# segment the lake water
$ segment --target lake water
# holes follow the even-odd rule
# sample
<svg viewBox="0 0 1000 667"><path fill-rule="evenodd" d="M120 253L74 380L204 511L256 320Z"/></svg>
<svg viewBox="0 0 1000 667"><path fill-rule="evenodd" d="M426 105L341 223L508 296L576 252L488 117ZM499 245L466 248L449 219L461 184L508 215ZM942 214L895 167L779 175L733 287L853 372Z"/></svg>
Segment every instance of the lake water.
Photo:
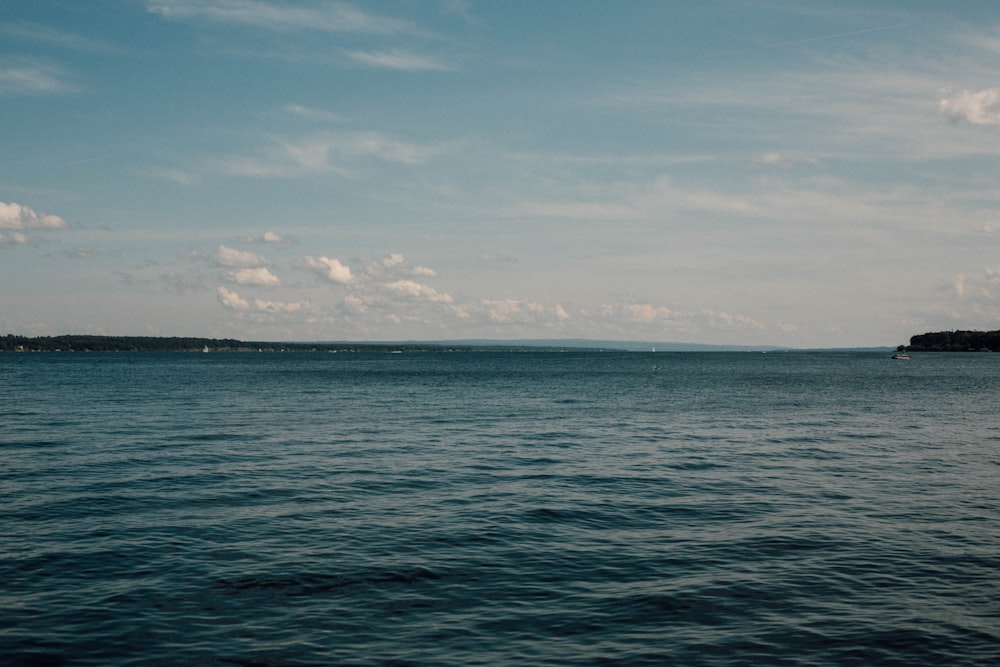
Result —
<svg viewBox="0 0 1000 667"><path fill-rule="evenodd" d="M9 665L180 665L257 667L339 665L1000 665L1000 354L915 354L911 361L892 361L883 353L437 352L385 353L100 353L0 354L0 545L0 657Z"/></svg>

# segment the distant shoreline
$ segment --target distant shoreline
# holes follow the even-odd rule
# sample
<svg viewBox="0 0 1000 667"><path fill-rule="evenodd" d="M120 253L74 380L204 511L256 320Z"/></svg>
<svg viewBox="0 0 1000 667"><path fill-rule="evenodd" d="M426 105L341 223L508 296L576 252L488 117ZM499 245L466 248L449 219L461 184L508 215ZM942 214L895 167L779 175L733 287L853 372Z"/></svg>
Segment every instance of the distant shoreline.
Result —
<svg viewBox="0 0 1000 667"><path fill-rule="evenodd" d="M764 346L719 345L675 342L605 341L581 339L536 339L508 340L470 339L449 341L295 342L273 341L245 341L227 338L81 335L76 334L32 337L9 334L0 338L0 352L302 352L417 351L550 350L646 352L752 352L841 351L888 351L892 347L795 348ZM1000 352L1000 331L949 331L920 334L911 337L909 345L900 347L912 352Z"/></svg>
<svg viewBox="0 0 1000 667"><path fill-rule="evenodd" d="M228 338L80 335L76 334L32 337L8 334L0 337L0 352L272 352L329 352L458 351L522 351L543 350L632 352L791 352L812 350L770 346L722 345L668 342L617 341L577 339L531 339L509 340L471 339L443 341L354 341L314 342L246 341ZM861 351L884 352L893 348L886 347L825 348L828 351Z"/></svg>
<svg viewBox="0 0 1000 667"><path fill-rule="evenodd" d="M509 341L410 341L402 342L382 341L362 342L346 341L324 342L248 341L229 339L186 337L68 335L29 337L14 335L0 336L0 352L243 352L373 352L420 351L557 350L570 349L580 351L627 351L624 346L611 347L595 343L591 346L578 341Z"/></svg>

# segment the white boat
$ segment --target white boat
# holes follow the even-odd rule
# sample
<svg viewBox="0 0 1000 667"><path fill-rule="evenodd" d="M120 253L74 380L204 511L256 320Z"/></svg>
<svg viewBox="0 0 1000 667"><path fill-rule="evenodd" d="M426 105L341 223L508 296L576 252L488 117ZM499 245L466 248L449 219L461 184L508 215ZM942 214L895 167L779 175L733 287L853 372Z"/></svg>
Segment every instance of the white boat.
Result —
<svg viewBox="0 0 1000 667"><path fill-rule="evenodd" d="M898 349L892 356L891 354L891 359L898 360L910 360L911 358L905 350L906 349Z"/></svg>

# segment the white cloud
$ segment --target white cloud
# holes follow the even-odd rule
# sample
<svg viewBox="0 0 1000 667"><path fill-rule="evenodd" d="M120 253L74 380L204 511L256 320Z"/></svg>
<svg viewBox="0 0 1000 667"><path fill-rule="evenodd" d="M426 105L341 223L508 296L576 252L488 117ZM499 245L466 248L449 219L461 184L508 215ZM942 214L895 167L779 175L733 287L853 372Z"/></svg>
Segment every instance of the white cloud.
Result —
<svg viewBox="0 0 1000 667"><path fill-rule="evenodd" d="M433 269L422 266L410 266L401 253L395 252L385 256L380 263L370 263L365 270L369 277L389 281L393 278L426 277L437 277L438 273Z"/></svg>
<svg viewBox="0 0 1000 667"><path fill-rule="evenodd" d="M428 267L420 266L419 265L412 268L412 272L414 276L429 277L437 277L438 273L434 270Z"/></svg>
<svg viewBox="0 0 1000 667"><path fill-rule="evenodd" d="M367 304L362 298L356 295L350 294L345 296L342 303L344 308L348 311L357 314L363 314L367 309Z"/></svg>
<svg viewBox="0 0 1000 667"><path fill-rule="evenodd" d="M400 253L391 253L383 258L382 265L388 268L399 266L405 263L405 257Z"/></svg>
<svg viewBox="0 0 1000 667"><path fill-rule="evenodd" d="M240 285L267 286L280 286L281 280L266 267L264 268L249 268L241 269L228 273L227 277L230 281Z"/></svg>
<svg viewBox="0 0 1000 667"><path fill-rule="evenodd" d="M296 263L296 268L311 272L330 282L343 285L350 284L353 279L352 273L350 268L342 263L337 259L323 256L317 258L308 256Z"/></svg>
<svg viewBox="0 0 1000 667"><path fill-rule="evenodd" d="M392 292L405 297L443 303L452 303L453 299L450 295L438 292L432 287L410 280L400 280L389 283L385 283L385 287Z"/></svg>
<svg viewBox="0 0 1000 667"><path fill-rule="evenodd" d="M756 156L753 161L755 165L768 166L776 166L784 168L789 168L799 164L805 164L814 166L819 164L819 159L812 157L805 157L790 155L782 153L773 152Z"/></svg>
<svg viewBox="0 0 1000 667"><path fill-rule="evenodd" d="M296 244L297 240L292 236L288 235L282 236L270 230L268 230L258 236L250 236L245 238L245 242L252 243L271 244L280 247L290 247Z"/></svg>
<svg viewBox="0 0 1000 667"><path fill-rule="evenodd" d="M221 245L213 252L212 257L216 264L220 266L234 268L250 268L268 265L271 263L267 259L255 253L247 251L242 251L228 247L224 245Z"/></svg>
<svg viewBox="0 0 1000 667"><path fill-rule="evenodd" d="M67 252L67 256L79 259L92 259L98 257L100 254L98 250L88 247L79 246Z"/></svg>
<svg viewBox="0 0 1000 667"><path fill-rule="evenodd" d="M730 314L725 312L710 310L705 310L701 313L707 318L709 326L714 328L735 329L747 329L762 330L766 327L761 323L751 318L741 314Z"/></svg>
<svg viewBox="0 0 1000 667"><path fill-rule="evenodd" d="M62 229L68 227L68 223L59 216L38 214L31 208L14 203L8 203L0 202L0 229L22 230L29 229Z"/></svg>
<svg viewBox="0 0 1000 667"><path fill-rule="evenodd" d="M223 286L217 287L217 295L218 299L222 305L228 308L239 311L248 311L250 308L250 304L233 291L229 290Z"/></svg>
<svg viewBox="0 0 1000 667"><path fill-rule="evenodd" d="M169 19L204 19L224 23L239 24L280 31L299 30L385 34L416 31L410 22L368 13L344 3L328 2L308 6L301 3L277 5L257 0L151 0L146 4L149 11Z"/></svg>
<svg viewBox="0 0 1000 667"><path fill-rule="evenodd" d="M632 303L628 304L602 304L600 313L607 319L620 319L633 322L646 324L671 319L674 315L674 311L664 306L654 306L648 303Z"/></svg>
<svg viewBox="0 0 1000 667"><path fill-rule="evenodd" d="M386 52L364 52L356 51L347 54L354 62L369 67L405 71L449 71L453 69L451 66L433 57L398 51Z"/></svg>
<svg viewBox="0 0 1000 667"><path fill-rule="evenodd" d="M976 92L969 90L964 90L941 100L939 106L939 112L953 121L964 121L978 125L1000 125L1000 88L988 88Z"/></svg>
<svg viewBox="0 0 1000 667"><path fill-rule="evenodd" d="M509 298L505 299L490 299L482 300L474 306L468 306L469 310L475 313L479 313L489 322L495 324L518 324L548 326L560 324L569 319L569 315L561 305L547 306L539 302Z"/></svg>
<svg viewBox="0 0 1000 667"><path fill-rule="evenodd" d="M33 61L9 61L0 65L0 95L28 95L59 94L77 91L77 86L69 82L64 71L58 67Z"/></svg>
<svg viewBox="0 0 1000 667"><path fill-rule="evenodd" d="M309 301L291 302L280 302L264 300L255 297L253 304L255 309L262 312L281 313L295 313L312 310L312 305Z"/></svg>
<svg viewBox="0 0 1000 667"><path fill-rule="evenodd" d="M19 232L12 232L7 235L0 233L0 245L13 245L15 244L20 245L27 244L28 240L27 236Z"/></svg>
<svg viewBox="0 0 1000 667"><path fill-rule="evenodd" d="M644 335L680 334L690 338L704 335L707 329L736 330L765 330L765 325L745 315L707 309L697 312L678 310L665 306L648 303L607 303L602 305L593 318L593 324L633 335L640 331L645 331Z"/></svg>
<svg viewBox="0 0 1000 667"><path fill-rule="evenodd" d="M251 302L223 286L218 286L217 291L217 296L220 303L225 307L239 312L248 313L248 312L278 314L292 314L313 311L314 307L309 301L288 302L272 301L255 298Z"/></svg>

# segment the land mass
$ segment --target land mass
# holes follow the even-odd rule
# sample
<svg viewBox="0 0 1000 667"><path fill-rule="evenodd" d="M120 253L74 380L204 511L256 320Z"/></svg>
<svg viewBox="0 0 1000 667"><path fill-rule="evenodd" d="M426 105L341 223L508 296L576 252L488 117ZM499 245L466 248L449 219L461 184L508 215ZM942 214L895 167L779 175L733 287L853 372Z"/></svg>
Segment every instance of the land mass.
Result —
<svg viewBox="0 0 1000 667"><path fill-rule="evenodd" d="M507 341L485 340L370 342L267 342L191 337L68 335L32 337L8 334L0 337L0 351L41 352L71 351L86 352L209 352L356 351L443 351L555 349L637 351L775 351L783 349L769 346L730 346L683 343L649 343L630 341L600 341L577 339L555 340L521 340ZM1000 331L959 331L928 332L912 336L906 350L917 352L954 352L983 351L1000 352Z"/></svg>
<svg viewBox="0 0 1000 667"><path fill-rule="evenodd" d="M910 337L910 344L905 348L909 351L928 352L958 352L981 351L1000 352L1000 330L994 331L971 331L958 330L954 331L932 332L917 335Z"/></svg>
<svg viewBox="0 0 1000 667"><path fill-rule="evenodd" d="M760 352L794 351L790 348L771 346L719 345L693 343L596 340L582 339L527 339L509 340L475 339L434 341L350 342L325 341L313 342L266 342L194 337L69 335L32 337L9 334L0 338L0 352L269 352L314 351L334 352L349 351L464 351L573 350L645 352L698 352L721 351ZM827 348L836 351L886 351L890 347L876 348Z"/></svg>
<svg viewBox="0 0 1000 667"><path fill-rule="evenodd" d="M533 344L525 342L415 342L267 342L191 337L103 336L97 335L69 335L30 337L9 334L0 338L0 352L226 352L280 352L303 351L338 352L375 351L451 351L497 349L511 350L524 349L561 349L565 346L556 342ZM591 345L589 349L604 349L600 345Z"/></svg>

